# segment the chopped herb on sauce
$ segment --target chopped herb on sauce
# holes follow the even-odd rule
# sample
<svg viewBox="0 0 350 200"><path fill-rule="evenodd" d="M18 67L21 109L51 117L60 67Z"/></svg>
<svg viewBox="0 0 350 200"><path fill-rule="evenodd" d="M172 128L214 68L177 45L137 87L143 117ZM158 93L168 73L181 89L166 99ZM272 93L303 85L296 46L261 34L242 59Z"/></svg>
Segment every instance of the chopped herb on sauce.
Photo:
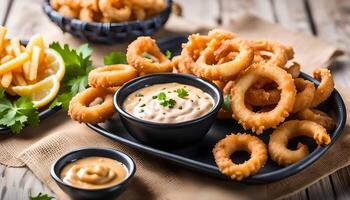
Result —
<svg viewBox="0 0 350 200"><path fill-rule="evenodd" d="M138 93L134 96L139 97L143 97L144 95L140 93Z"/></svg>
<svg viewBox="0 0 350 200"><path fill-rule="evenodd" d="M180 88L176 90L176 91L178 95L178 97L183 98L184 98L189 95L187 91L183 88Z"/></svg>

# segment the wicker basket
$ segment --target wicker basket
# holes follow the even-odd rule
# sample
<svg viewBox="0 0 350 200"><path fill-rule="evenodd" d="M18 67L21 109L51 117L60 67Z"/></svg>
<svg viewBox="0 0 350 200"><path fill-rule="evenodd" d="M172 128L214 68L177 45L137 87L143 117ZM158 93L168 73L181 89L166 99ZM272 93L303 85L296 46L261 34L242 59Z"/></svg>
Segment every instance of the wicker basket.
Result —
<svg viewBox="0 0 350 200"><path fill-rule="evenodd" d="M137 37L143 35L151 35L158 31L167 21L171 12L172 6L172 0L167 0L167 5L165 9L157 15L147 19L143 20L131 21L119 23L109 23L87 22L76 19L65 17L60 14L50 6L49 0L46 0L43 4L43 9L52 22L59 26L63 32L67 32L83 40L92 42L97 43L103 43L108 44L119 43L135 39Z"/></svg>

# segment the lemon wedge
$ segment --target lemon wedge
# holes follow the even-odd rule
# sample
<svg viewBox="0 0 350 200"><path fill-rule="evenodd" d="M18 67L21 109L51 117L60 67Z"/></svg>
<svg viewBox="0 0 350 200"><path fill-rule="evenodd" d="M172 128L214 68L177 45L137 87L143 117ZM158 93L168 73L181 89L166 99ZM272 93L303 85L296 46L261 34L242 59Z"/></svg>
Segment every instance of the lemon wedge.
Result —
<svg viewBox="0 0 350 200"><path fill-rule="evenodd" d="M11 88L13 92L14 92L20 96L27 96L31 97L33 104L38 108L39 108L48 104L55 98L59 91L60 86L60 82L57 76L56 75L52 75L36 83L31 85L21 86L15 86Z"/></svg>
<svg viewBox="0 0 350 200"><path fill-rule="evenodd" d="M65 64L62 58L55 50L49 49L45 49L45 53L44 64L39 67L40 69L38 73L38 79L41 80L46 79L44 78L48 77L52 75L55 75L60 82L63 78L65 74Z"/></svg>

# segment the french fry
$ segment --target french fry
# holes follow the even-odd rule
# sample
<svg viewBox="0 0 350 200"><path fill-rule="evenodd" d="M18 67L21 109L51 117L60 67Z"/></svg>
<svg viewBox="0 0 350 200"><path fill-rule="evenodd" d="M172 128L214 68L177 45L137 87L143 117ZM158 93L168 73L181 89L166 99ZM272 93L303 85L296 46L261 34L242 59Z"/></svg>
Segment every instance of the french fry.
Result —
<svg viewBox="0 0 350 200"><path fill-rule="evenodd" d="M24 86L22 85L27 85L26 81L25 81L23 76L21 75L23 74L14 73L14 78L16 79L14 79L16 84L19 85Z"/></svg>
<svg viewBox="0 0 350 200"><path fill-rule="evenodd" d="M12 39L11 38L11 42L10 40L12 48L16 56L20 55L21 52L20 41L18 37L16 37Z"/></svg>
<svg viewBox="0 0 350 200"><path fill-rule="evenodd" d="M3 57L2 57L0 61L0 64L3 64L9 61L15 57L11 55L7 55Z"/></svg>
<svg viewBox="0 0 350 200"><path fill-rule="evenodd" d="M26 80L30 80L29 73L30 75L30 61L28 61L24 63L22 68L23 74Z"/></svg>
<svg viewBox="0 0 350 200"><path fill-rule="evenodd" d="M9 73L4 74L1 80L1 84L4 88L8 88L10 85L12 81L13 77L12 72L7 72Z"/></svg>
<svg viewBox="0 0 350 200"><path fill-rule="evenodd" d="M14 54L14 53L12 45L7 45L5 48L6 53L9 54Z"/></svg>
<svg viewBox="0 0 350 200"><path fill-rule="evenodd" d="M7 32L7 28L6 28L2 26L0 26L0 53L2 52L5 47L5 37Z"/></svg>
<svg viewBox="0 0 350 200"><path fill-rule="evenodd" d="M5 88L6 93L11 95L12 96L17 96L17 94L13 91L12 87L7 87L9 88Z"/></svg>
<svg viewBox="0 0 350 200"><path fill-rule="evenodd" d="M0 65L0 75L5 74L17 68L22 66L23 64L24 63L29 60L29 56L26 52L22 53L18 56L7 62Z"/></svg>
<svg viewBox="0 0 350 200"><path fill-rule="evenodd" d="M35 80L37 78L38 68L40 62L40 58L41 50L38 46L34 46L32 51L31 62L30 69L29 80Z"/></svg>
<svg viewBox="0 0 350 200"><path fill-rule="evenodd" d="M29 41L26 47L26 52L30 54L31 56L34 46L38 46L39 47L41 51L39 61L40 64L44 57L44 51L45 47L44 42L42 35L38 34L36 34L32 36Z"/></svg>
<svg viewBox="0 0 350 200"><path fill-rule="evenodd" d="M26 49L22 44L21 46L20 49L21 47L21 52L27 51L26 50Z"/></svg>

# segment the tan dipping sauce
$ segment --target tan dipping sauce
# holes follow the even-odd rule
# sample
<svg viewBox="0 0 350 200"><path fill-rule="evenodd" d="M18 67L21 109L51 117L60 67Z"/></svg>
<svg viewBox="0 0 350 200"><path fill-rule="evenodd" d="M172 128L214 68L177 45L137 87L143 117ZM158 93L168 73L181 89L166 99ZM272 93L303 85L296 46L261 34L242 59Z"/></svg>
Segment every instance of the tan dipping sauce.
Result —
<svg viewBox="0 0 350 200"><path fill-rule="evenodd" d="M116 185L124 180L127 176L128 172L126 167L121 163L115 160L109 158L101 157L87 157L75 161L66 165L61 172L60 176L63 181L68 184L78 188L89 189L98 189L110 187Z"/></svg>
<svg viewBox="0 0 350 200"><path fill-rule="evenodd" d="M128 113L138 118L152 122L165 123L175 123L193 120L202 116L209 112L214 107L214 101L211 96L200 89L192 86L173 82L174 83L157 84L137 90L128 96L123 103L123 109Z"/></svg>

